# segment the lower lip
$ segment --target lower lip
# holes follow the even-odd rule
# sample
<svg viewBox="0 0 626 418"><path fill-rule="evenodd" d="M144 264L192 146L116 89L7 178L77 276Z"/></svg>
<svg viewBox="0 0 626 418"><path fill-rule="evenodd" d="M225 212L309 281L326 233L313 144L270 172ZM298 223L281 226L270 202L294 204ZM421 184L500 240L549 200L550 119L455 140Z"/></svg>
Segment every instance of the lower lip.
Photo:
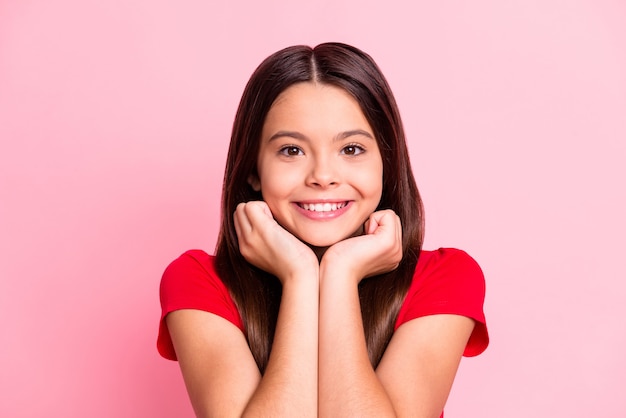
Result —
<svg viewBox="0 0 626 418"><path fill-rule="evenodd" d="M352 204L352 202L348 202L346 205L333 211L311 211L303 209L302 207L294 203L294 205L297 211L309 219L314 220L331 220L336 218L344 214L349 208Z"/></svg>

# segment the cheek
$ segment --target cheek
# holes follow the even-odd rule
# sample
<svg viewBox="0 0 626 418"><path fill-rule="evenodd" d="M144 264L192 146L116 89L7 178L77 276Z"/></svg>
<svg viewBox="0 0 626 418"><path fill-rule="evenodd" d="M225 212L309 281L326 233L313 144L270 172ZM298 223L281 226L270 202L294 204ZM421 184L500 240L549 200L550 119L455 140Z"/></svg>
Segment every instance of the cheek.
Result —
<svg viewBox="0 0 626 418"><path fill-rule="evenodd" d="M289 193L292 188L289 182L288 176L267 176L267 175L260 179L261 189L262 193L265 198L269 200L276 199L283 199L289 196Z"/></svg>
<svg viewBox="0 0 626 418"><path fill-rule="evenodd" d="M379 196L382 195L383 185L383 173L382 166L380 167L375 166L371 168L371 169L367 171L367 176L363 177L367 179L364 182L364 184L368 185L372 195L378 194Z"/></svg>

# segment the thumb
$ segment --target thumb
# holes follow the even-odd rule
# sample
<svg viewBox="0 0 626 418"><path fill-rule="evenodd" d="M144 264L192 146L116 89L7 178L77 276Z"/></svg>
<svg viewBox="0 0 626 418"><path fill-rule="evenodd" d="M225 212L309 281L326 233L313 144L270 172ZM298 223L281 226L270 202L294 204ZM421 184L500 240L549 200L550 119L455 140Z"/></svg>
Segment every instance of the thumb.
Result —
<svg viewBox="0 0 626 418"><path fill-rule="evenodd" d="M273 215L267 203L263 202L263 211L270 219L274 219L273 216Z"/></svg>
<svg viewBox="0 0 626 418"><path fill-rule="evenodd" d="M269 207L266 202L262 201L251 201L247 203L252 207L252 210L259 216L263 215L269 217L267 218L273 219L273 216Z"/></svg>
<svg viewBox="0 0 626 418"><path fill-rule="evenodd" d="M375 212L369 217L365 224L365 231L366 235L370 235L375 233L379 226L380 225L379 220L377 216L376 217L377 213Z"/></svg>
<svg viewBox="0 0 626 418"><path fill-rule="evenodd" d="M398 219L394 212L390 210L382 210L373 213L369 219L369 227L366 229L368 234L376 234L384 231L388 231L391 227L392 230L396 219Z"/></svg>

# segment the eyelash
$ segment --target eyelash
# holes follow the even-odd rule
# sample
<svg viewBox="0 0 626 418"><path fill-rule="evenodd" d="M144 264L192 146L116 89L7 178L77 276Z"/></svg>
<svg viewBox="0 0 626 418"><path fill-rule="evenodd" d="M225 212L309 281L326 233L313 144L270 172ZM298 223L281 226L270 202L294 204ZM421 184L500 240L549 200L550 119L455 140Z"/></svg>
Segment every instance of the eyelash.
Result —
<svg viewBox="0 0 626 418"><path fill-rule="evenodd" d="M279 154L286 155L284 156L291 157L296 156L296 155L290 154L289 151L292 150L297 150L298 154L297 155L302 155L303 153L302 149L300 147L293 145L287 145L279 149Z"/></svg>
<svg viewBox="0 0 626 418"><path fill-rule="evenodd" d="M349 144L345 146L341 149L342 154L350 156L357 156L365 152L365 148L358 144L354 143L353 144ZM303 154L303 150L299 147L295 145L287 145L279 149L279 154L289 157L297 156ZM354 149L354 153L346 154L346 150L351 148ZM293 150L297 151L297 154L290 154L290 151L295 151Z"/></svg>
<svg viewBox="0 0 626 418"><path fill-rule="evenodd" d="M345 149L352 148L356 151L355 152L354 154L346 154L346 155L352 156L356 156L361 154L365 152L365 150L361 145L354 143L353 144L349 144L342 148L342 154L343 152L345 155Z"/></svg>

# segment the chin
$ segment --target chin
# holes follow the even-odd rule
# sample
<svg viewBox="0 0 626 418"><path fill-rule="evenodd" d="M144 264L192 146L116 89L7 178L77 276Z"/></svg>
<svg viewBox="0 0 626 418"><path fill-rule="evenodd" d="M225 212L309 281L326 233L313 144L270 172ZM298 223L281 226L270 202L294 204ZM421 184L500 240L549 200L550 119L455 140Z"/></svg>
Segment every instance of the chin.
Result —
<svg viewBox="0 0 626 418"><path fill-rule="evenodd" d="M364 234L363 233L363 228L361 227L352 233L347 233L345 232L337 234L310 234L306 237L302 236L297 236L300 240L311 247L318 248L327 248L337 243L350 238ZM333 232L339 232L338 230Z"/></svg>
<svg viewBox="0 0 626 418"><path fill-rule="evenodd" d="M349 236L333 237L316 237L312 239L306 239L300 238L302 241L311 247L318 248L327 248L339 242L349 238L354 235L347 235Z"/></svg>
<svg viewBox="0 0 626 418"><path fill-rule="evenodd" d="M342 240L335 240L321 239L319 240L302 240L304 243L313 248L327 248Z"/></svg>

